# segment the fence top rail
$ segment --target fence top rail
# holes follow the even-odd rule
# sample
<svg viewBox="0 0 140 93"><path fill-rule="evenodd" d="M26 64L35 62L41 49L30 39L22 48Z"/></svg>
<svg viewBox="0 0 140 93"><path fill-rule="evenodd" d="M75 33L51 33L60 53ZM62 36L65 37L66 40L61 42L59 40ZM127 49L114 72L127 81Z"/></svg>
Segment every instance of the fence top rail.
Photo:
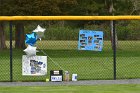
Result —
<svg viewBox="0 0 140 93"><path fill-rule="evenodd" d="M24 20L140 20L140 16L136 15L138 16L0 16L0 21L9 21Z"/></svg>

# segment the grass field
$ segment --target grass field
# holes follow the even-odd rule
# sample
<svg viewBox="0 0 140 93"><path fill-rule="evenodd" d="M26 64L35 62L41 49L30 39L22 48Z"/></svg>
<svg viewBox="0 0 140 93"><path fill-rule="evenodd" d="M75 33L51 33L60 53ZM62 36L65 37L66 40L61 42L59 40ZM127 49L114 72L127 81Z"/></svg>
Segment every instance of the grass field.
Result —
<svg viewBox="0 0 140 93"><path fill-rule="evenodd" d="M26 87L22 86L16 87L0 87L0 93L26 93L24 92L29 93L49 93L47 92L52 93L139 93L140 91L140 85L138 84L134 84L128 85L123 84L119 85L102 85L86 86L50 86L34 87L28 87L30 86Z"/></svg>
<svg viewBox="0 0 140 93"><path fill-rule="evenodd" d="M109 41L105 41L103 51L99 52L91 51L81 51L77 50L77 41L38 41L36 47L37 45L37 49L42 49L57 63L65 70L67 70L71 73L69 74L76 73L78 74L78 80L99 79L113 79L113 52L111 48L111 45ZM120 79L139 78L140 78L140 64L139 59L140 61L140 41L120 41L118 42L117 55L117 78ZM22 76L21 71L22 70L21 63L22 65L21 59L23 54L25 54L22 49L13 49L13 80L16 81L45 81L45 77L49 78L49 71L52 70L59 70L60 68L56 65L48 58L48 71L47 76L33 77L26 76ZM1 66L0 73L0 81L8 81L9 79L9 49L0 51L0 68ZM44 54L40 52L36 54L38 55L42 55ZM9 43L10 42L7 42L7 47ZM14 41L13 43L13 48L14 46Z"/></svg>

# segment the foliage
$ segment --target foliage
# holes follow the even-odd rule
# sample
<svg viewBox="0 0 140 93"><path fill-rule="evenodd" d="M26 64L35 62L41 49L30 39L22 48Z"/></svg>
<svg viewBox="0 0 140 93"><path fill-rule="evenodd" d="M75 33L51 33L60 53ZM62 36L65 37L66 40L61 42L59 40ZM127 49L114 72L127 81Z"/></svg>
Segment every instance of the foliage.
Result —
<svg viewBox="0 0 140 93"><path fill-rule="evenodd" d="M47 35L45 35L48 40L78 40L78 35L79 29L74 28L76 29L72 29L72 28L67 26L67 27L53 26L49 28L48 27L46 34Z"/></svg>
<svg viewBox="0 0 140 93"><path fill-rule="evenodd" d="M103 23L101 24L96 24L98 23L94 21L92 24L88 23L84 25L84 28L79 27L81 26L75 26L78 24L74 21L72 22L65 21L65 22L64 26L59 25L59 21L58 21L54 23L52 22L53 23L49 26L47 26L48 22L44 21L34 21L30 22L30 24L26 25L25 26L25 33L30 33L35 29L38 24L45 28L46 28L45 34L45 38L42 39L51 40L78 40L78 38L79 30L82 29L90 30L103 31L104 33L104 39L106 40L110 40L110 26L109 21L104 21L106 22L100 21ZM140 25L139 27L140 21L134 20L130 20L132 21L117 21L116 26L117 35L119 40L140 40L140 36L139 38L140 32ZM5 26L6 27L5 30L6 35L6 39L9 40L9 27L7 22ZM15 39L15 26L13 26L13 39Z"/></svg>
<svg viewBox="0 0 140 93"><path fill-rule="evenodd" d="M0 15L4 15L6 16L11 15L9 16L20 15L43 15L41 16L49 15L47 16L56 15L110 15L109 10L110 7L112 3L114 4L113 6L115 10L114 13L114 15L130 15L133 11L134 5L133 1L135 0L85 0L87 1L83 0L2 0L1 4L0 5L1 10ZM99 21L85 21L79 20L81 21L68 21L70 22L63 21L59 22L53 21L45 21L37 22L33 21L23 22L25 27L25 33L30 33L34 28L35 30L36 23L43 24L48 30L47 35L46 33L47 39L57 40L55 39L63 40L61 39L67 40L71 40L69 39L76 40L77 40L77 37L79 29L85 29L100 30L104 31L105 39L109 40L110 38L110 33L109 22ZM130 22L118 22L117 26L117 30L119 39L123 40L128 39L139 39L138 37L139 33L139 29L140 29L138 25L140 23L137 21L132 21ZM8 40L9 36L9 32L7 31L6 31L6 37ZM138 6L140 4L137 4L137 8ZM7 25L5 29L7 30ZM14 25L16 25L15 22ZM14 33L13 36L15 36Z"/></svg>
<svg viewBox="0 0 140 93"><path fill-rule="evenodd" d="M117 16L118 14L125 15L130 15L133 10L134 6L133 0L85 0L87 1L83 0L2 0L1 4L0 5L1 9L1 13L0 15L20 15L110 15L109 10L110 6L112 3L113 1L115 11L114 12Z"/></svg>
<svg viewBox="0 0 140 93"><path fill-rule="evenodd" d="M117 29L116 27L117 31L118 37L120 40L139 40L140 39L139 34L140 36L140 25L139 27L140 21L134 20L130 20L132 21L119 21L117 25Z"/></svg>

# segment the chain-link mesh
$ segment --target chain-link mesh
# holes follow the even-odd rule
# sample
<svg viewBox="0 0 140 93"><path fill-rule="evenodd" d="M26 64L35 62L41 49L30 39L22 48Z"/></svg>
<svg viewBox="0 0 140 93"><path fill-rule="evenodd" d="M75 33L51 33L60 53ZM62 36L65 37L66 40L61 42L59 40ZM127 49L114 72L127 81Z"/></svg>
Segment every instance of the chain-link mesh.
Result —
<svg viewBox="0 0 140 93"><path fill-rule="evenodd" d="M47 75L45 76L22 76L22 55L26 55L23 51L26 47L23 49L15 48L15 40L14 36L15 31L14 24L13 25L13 66L13 81L45 81L45 79L50 77L50 70L58 70L69 71L70 75L70 80L72 75L75 72L78 76L78 80L86 80L109 79L113 79L114 75L113 64L113 50L111 42L111 32L110 21L55 21L33 21L29 23L31 24L25 25L25 34L30 33L35 29L38 24L42 26L44 28L46 28L45 36L40 42L39 39L36 43L37 49L39 52L38 51L37 55L43 55L41 56L47 55L47 62L48 66L47 71ZM140 33L139 31L140 29L139 25L140 21L136 20L131 20L129 21L116 21L117 46L117 55L116 59L117 67L117 79L119 79L140 78L140 65L139 61L140 51L139 47L140 47L139 37ZM88 51L78 50L78 40L79 30L81 29L90 30L103 31L104 33L104 39L103 50L99 52L100 51ZM9 42L9 38L7 38L6 41L7 49L1 50L0 51L0 81L9 81L10 79L10 71ZM6 36L9 37L9 30L7 25L6 30Z"/></svg>
<svg viewBox="0 0 140 93"><path fill-rule="evenodd" d="M140 34L140 27L139 25L140 21L138 20L132 20L130 21L118 21L117 26L116 24L117 28L118 39L117 52L117 78L120 79L125 79L140 78L140 64L139 60L140 56L140 36L139 38Z"/></svg>
<svg viewBox="0 0 140 93"><path fill-rule="evenodd" d="M9 81L10 79L10 64L9 66L10 62L10 53L9 46L10 48L9 44L10 46L9 41L9 37L8 39L9 35L8 37L9 33L7 36L4 36L6 32L7 33L10 31L1 31L3 30L3 26L4 28L6 23L4 22L0 22L0 32L1 30L0 35L0 81ZM3 42L3 40L5 40L6 38L6 42Z"/></svg>
<svg viewBox="0 0 140 93"><path fill-rule="evenodd" d="M10 53L9 55L9 49L3 49L1 50L0 51L0 81L9 81L10 79L10 67L9 62L10 64L10 58L9 60L10 56L9 57ZM7 42L6 43L9 47L9 42Z"/></svg>

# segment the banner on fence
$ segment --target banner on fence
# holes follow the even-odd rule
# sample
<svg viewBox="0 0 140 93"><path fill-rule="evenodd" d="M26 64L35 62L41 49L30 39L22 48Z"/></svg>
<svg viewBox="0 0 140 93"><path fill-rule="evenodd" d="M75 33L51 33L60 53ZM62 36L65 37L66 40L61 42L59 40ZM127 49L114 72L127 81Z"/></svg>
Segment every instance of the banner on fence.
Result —
<svg viewBox="0 0 140 93"><path fill-rule="evenodd" d="M89 50L98 51L102 51L103 45L103 32L102 31L98 31L86 30L81 30L80 29L79 34L78 49L81 50Z"/></svg>
<svg viewBox="0 0 140 93"><path fill-rule="evenodd" d="M46 75L47 73L47 56L36 56L28 57L25 55L23 55L22 58L22 75L29 76L27 75L31 76L35 76Z"/></svg>

